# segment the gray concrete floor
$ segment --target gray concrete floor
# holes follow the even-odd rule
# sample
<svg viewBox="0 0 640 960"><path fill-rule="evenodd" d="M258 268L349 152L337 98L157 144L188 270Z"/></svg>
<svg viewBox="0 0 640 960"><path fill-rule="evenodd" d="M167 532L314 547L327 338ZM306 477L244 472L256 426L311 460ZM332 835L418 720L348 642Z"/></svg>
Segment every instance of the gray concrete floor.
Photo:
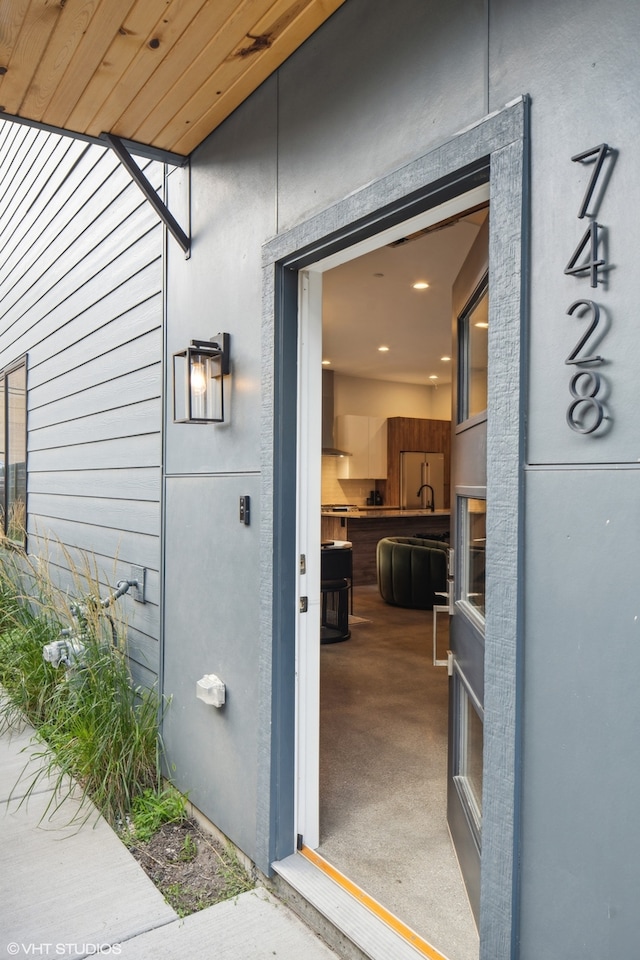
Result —
<svg viewBox="0 0 640 960"><path fill-rule="evenodd" d="M383 603L375 587L356 588L354 614L365 621L353 623L350 640L321 647L321 741L320 854L451 960L478 960L478 937L446 823L447 714L448 680L445 668L436 668L431 664L432 612L400 609ZM446 651L446 636L442 636L442 649Z"/></svg>

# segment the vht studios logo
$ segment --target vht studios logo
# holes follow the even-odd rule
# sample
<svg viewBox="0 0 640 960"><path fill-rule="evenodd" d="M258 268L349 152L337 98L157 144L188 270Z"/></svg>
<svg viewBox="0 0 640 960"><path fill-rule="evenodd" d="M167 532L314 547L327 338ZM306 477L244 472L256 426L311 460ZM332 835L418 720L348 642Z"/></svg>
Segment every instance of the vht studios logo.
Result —
<svg viewBox="0 0 640 960"><path fill-rule="evenodd" d="M120 944L104 944L67 942L61 943L23 943L13 942L8 944L7 951L10 956L32 956L36 957L47 956L78 957L97 955L110 955L115 956L120 955L122 948Z"/></svg>

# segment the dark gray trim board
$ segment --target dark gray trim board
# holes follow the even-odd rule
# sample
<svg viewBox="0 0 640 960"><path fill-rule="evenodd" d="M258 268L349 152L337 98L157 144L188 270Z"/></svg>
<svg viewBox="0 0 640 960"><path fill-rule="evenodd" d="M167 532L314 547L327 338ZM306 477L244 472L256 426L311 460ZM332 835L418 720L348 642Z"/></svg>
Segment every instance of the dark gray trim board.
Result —
<svg viewBox="0 0 640 960"><path fill-rule="evenodd" d="M295 752L295 644L296 522L297 326L297 272L272 266L265 268L264 288L266 296L271 297L270 306L265 303L264 310L272 316L276 313L280 322L263 326L263 353L269 360L263 363L262 462L261 514L264 519L261 537L261 556L271 558L268 571L264 562L261 569L260 715L263 719L259 733L257 811L257 834L258 866L269 875L271 863L293 852L292 844L294 815L293 763Z"/></svg>
<svg viewBox="0 0 640 960"><path fill-rule="evenodd" d="M522 449L524 389L521 357L524 343L525 209L527 196L528 98L520 98L420 157L265 244L262 337L263 360L263 464L262 510L272 520L262 526L262 555L273 559L271 575L264 573L261 588L262 659L261 684L264 748L258 776L259 830L269 848L262 848L262 869L294 851L295 636L296 462L295 434L298 270L418 214L491 179L490 267L490 361L488 443L488 480L487 555L495 558L487 567L487 610L485 682L485 753L480 960L505 960L514 956L517 928L519 752L519 684L521 597L518 575L521 562Z"/></svg>

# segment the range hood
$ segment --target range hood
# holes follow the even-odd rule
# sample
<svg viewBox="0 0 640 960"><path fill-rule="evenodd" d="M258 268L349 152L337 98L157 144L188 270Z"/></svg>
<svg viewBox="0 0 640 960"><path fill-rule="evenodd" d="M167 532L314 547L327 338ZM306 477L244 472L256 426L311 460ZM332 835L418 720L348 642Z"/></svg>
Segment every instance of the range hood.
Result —
<svg viewBox="0 0 640 960"><path fill-rule="evenodd" d="M336 448L334 440L334 371L323 369L322 374L322 456L340 457L351 456L351 454L345 451Z"/></svg>

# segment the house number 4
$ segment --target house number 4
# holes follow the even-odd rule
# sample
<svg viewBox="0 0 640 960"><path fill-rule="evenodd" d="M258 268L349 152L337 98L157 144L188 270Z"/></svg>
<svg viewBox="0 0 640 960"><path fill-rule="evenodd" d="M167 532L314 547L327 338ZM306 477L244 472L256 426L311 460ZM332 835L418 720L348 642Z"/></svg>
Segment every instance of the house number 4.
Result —
<svg viewBox="0 0 640 960"><path fill-rule="evenodd" d="M589 326L565 361L566 365L572 365L578 369L571 378L569 386L571 401L567 409L566 418L569 427L577 433L591 434L598 430L605 418L605 407L600 395L604 381L600 373L594 368L603 363L605 358L593 352L589 345L593 343L600 319L600 309L597 303L590 299L578 299L567 309L567 315L590 321ZM606 266L606 260L599 258L599 224L588 214L609 147L604 143L571 157L573 162L594 163L593 170L577 215L579 219L589 218L589 225L566 265L564 272L579 279L589 276L591 288L598 288L600 270Z"/></svg>

